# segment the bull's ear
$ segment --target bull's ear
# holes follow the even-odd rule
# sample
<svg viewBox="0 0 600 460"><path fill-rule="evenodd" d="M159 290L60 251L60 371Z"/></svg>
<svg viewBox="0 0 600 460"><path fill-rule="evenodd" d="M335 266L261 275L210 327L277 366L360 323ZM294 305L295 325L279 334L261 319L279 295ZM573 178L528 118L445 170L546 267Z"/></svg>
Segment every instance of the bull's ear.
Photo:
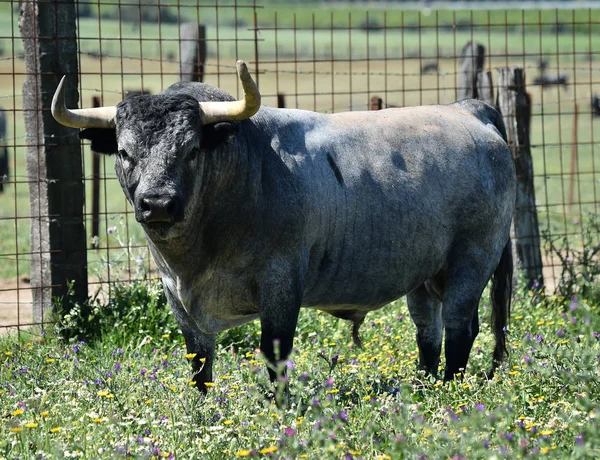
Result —
<svg viewBox="0 0 600 460"><path fill-rule="evenodd" d="M118 148L115 129L90 128L80 131L79 135L80 139L87 139L91 141L91 148L94 152L106 154L117 154Z"/></svg>
<svg viewBox="0 0 600 460"><path fill-rule="evenodd" d="M200 149L208 151L213 150L233 137L238 131L238 122L219 122L219 123L202 126L201 141Z"/></svg>

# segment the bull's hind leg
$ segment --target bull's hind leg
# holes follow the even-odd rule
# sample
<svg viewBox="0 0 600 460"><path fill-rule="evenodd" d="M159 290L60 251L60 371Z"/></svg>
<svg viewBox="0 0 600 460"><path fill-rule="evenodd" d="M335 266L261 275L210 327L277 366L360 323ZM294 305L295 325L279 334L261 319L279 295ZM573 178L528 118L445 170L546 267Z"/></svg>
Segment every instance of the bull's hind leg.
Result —
<svg viewBox="0 0 600 460"><path fill-rule="evenodd" d="M449 271L444 296L442 317L445 330L445 350L446 364L444 376L444 380L452 380L457 373L465 370L473 343L479 332L478 307L482 292L490 277L491 269L487 266L489 258L478 252L462 253L460 261L454 261Z"/></svg>
<svg viewBox="0 0 600 460"><path fill-rule="evenodd" d="M419 368L423 370L428 374L437 375L437 371L441 352L442 334L442 305L435 295L429 292L424 284L419 287L407 295L407 303L411 317L416 326L417 330L416 338L419 350Z"/></svg>

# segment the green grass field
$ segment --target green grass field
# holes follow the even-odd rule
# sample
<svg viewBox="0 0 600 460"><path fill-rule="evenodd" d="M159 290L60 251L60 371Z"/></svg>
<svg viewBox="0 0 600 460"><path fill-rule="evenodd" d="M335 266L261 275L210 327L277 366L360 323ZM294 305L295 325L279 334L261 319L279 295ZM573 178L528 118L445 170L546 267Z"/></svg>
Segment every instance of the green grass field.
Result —
<svg viewBox="0 0 600 460"><path fill-rule="evenodd" d="M600 382L598 368L600 319L597 300L564 300L540 297L521 289L515 293L510 330L510 358L491 381L482 377L490 364L493 341L486 318L474 346L464 378L450 384L426 378L416 371L417 350L414 338L415 331L403 300L370 315L362 328L364 349L352 347L348 325L327 315L311 311L302 311L289 367L292 405L284 410L265 399L268 378L258 350L259 332L256 322L220 335L214 381L204 398L190 384L190 371L183 340L154 283L121 287L112 304L97 307L96 340L66 342L35 330L22 332L20 341L14 336L0 336L0 458L127 458L299 458L320 459L473 458L597 458L600 454L599 420ZM485 299L481 306L482 319L489 315Z"/></svg>
<svg viewBox="0 0 600 460"><path fill-rule="evenodd" d="M539 59L547 60L551 73L566 73L570 83L568 89L529 87L534 105L531 131L536 178L536 196L540 206L540 223L556 227L556 232L576 231L581 214L597 210L598 168L593 150L600 136L598 124L591 116L589 102L591 95L600 92L600 41L592 38L589 25L600 19L599 11L532 11L422 12L372 9L367 17L365 9L340 7L328 11L309 4L292 8L274 1L257 10L258 44L255 52L252 9L237 8L220 1L219 8L182 8L182 17L207 23L208 55L206 81L237 94L238 86L232 68L237 57L247 60L253 70L259 67L259 84L265 105L276 105L276 93L286 93L288 106L328 112L365 109L372 94L382 97L387 105L400 106L454 102L458 62L456 58L467 40L479 40L487 49L486 69L507 65L525 66L529 83L536 76ZM78 20L79 48L84 53L103 53L103 61L82 53L80 83L81 105L90 105L91 97L103 91L104 104L116 104L126 90L143 88L155 93L178 80L178 24L119 23L113 19L91 17ZM29 224L28 188L23 145L25 133L21 113L24 62L10 57L22 53L21 39L0 38L0 46L6 58L0 57L0 105L10 111L8 142L16 183L8 184L0 202L0 279L29 273L28 256L13 256L28 252ZM127 205L112 172L112 159L103 160L104 175L109 178L102 187L101 245L106 248L143 242L142 233L130 216L123 218ZM579 109L578 132L578 161L573 207L567 207L571 166L571 145L575 103ZM17 19L6 3L0 5L0 26L7 36L19 37ZM97 267L100 277L104 276L111 251L89 252L90 268ZM84 155L88 213L91 208L91 154L86 146ZM420 64L438 59L439 74L420 76ZM106 235L107 228L126 224L120 240ZM364 24L386 25L389 29L365 31ZM236 16L242 26L235 28ZM276 15L278 29L273 31Z"/></svg>

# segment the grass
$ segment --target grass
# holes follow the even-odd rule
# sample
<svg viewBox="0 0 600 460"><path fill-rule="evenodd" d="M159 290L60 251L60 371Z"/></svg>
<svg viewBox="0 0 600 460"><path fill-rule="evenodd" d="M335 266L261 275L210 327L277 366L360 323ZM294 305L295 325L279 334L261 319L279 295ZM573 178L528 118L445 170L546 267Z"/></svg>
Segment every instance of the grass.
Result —
<svg viewBox="0 0 600 460"><path fill-rule="evenodd" d="M160 291L148 283L124 286L111 304L98 306L96 315L107 320L96 325L103 333L87 343L79 340L61 341L52 332L26 331L20 337L0 337L0 412L5 420L0 426L0 457L101 457L256 458L519 458L544 456L548 458L592 458L600 456L599 420L600 382L598 371L600 319L597 300L547 298L519 288L515 295L510 332L511 358L490 382L481 377L489 365L493 341L486 318L471 355L465 378L449 383L426 379L415 370L417 355L413 325L402 300L370 315L362 330L364 350L352 347L349 328L344 322L314 311L302 311L297 332L295 350L288 364L293 404L285 411L263 398L269 381L257 349L259 331L256 322L220 335L214 381L205 398L189 385L190 372L183 341L164 305ZM484 318L490 313L482 302L481 311Z"/></svg>

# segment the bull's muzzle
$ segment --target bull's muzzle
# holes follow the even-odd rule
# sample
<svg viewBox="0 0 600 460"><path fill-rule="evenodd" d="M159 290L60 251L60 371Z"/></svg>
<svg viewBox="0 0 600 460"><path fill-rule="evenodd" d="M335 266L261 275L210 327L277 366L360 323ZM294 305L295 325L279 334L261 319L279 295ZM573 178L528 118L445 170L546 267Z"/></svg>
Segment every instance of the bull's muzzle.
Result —
<svg viewBox="0 0 600 460"><path fill-rule="evenodd" d="M139 222L145 224L171 224L178 220L179 214L179 207L175 197L166 195L154 195L150 196L143 196L138 199L136 217Z"/></svg>

